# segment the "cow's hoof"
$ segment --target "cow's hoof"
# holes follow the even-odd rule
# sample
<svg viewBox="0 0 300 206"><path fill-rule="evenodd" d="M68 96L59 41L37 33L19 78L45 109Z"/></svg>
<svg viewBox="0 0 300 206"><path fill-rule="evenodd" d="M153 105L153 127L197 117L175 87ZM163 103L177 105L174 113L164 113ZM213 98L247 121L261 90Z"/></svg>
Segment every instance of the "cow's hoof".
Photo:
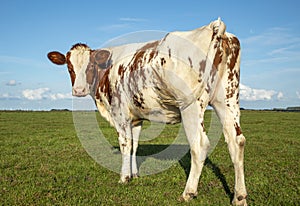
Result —
<svg viewBox="0 0 300 206"><path fill-rule="evenodd" d="M247 202L246 201L247 195L240 195L236 197L235 197L232 202L232 205L237 206L247 206Z"/></svg>
<svg viewBox="0 0 300 206"><path fill-rule="evenodd" d="M197 194L197 192L195 193L188 193L184 194L180 197L179 198L178 200L181 202L188 202L193 199L196 198Z"/></svg>
<svg viewBox="0 0 300 206"><path fill-rule="evenodd" d="M120 184L126 184L130 182L131 178L130 176L125 176L121 177L121 179L119 181Z"/></svg>

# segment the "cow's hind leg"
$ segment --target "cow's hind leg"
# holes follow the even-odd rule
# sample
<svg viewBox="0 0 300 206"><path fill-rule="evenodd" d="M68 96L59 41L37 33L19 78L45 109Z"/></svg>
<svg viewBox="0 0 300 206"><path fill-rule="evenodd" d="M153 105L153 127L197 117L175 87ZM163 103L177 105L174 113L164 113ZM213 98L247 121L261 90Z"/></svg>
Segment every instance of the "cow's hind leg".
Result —
<svg viewBox="0 0 300 206"><path fill-rule="evenodd" d="M240 114L238 104L233 107L223 104L217 103L213 105L218 115L223 126L223 132L225 137L225 141L227 142L230 155L232 161L234 165L235 175L235 182L234 197L232 203L234 205L242 205L247 206L246 200L247 194L245 185L244 172L244 148L246 139L242 133L239 120Z"/></svg>
<svg viewBox="0 0 300 206"><path fill-rule="evenodd" d="M209 147L209 141L204 131L204 126L203 122L204 112L201 108L197 101L193 103L193 104L181 111L181 115L182 121L187 138L190 146L191 160L191 167L189 176L186 185L185 189L182 195L181 200L188 201L197 195L197 189L199 180L201 173L206 157Z"/></svg>

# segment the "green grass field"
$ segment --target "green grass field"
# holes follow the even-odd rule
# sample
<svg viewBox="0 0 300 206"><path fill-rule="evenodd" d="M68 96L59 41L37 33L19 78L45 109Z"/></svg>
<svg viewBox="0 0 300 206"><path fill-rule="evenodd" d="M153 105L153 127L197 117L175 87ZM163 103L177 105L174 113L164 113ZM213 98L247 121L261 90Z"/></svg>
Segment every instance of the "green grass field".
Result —
<svg viewBox="0 0 300 206"><path fill-rule="evenodd" d="M126 185L118 185L119 175L103 167L94 161L85 151L76 135L71 112L19 112L0 112L0 205L229 205L232 197L234 182L233 166L230 160L226 144L223 137L213 152L208 158L201 177L198 190L199 194L197 198L187 204L176 201L184 189L190 162L188 154L169 169L156 175L146 176L135 179ZM300 205L300 113L267 112L259 111L242 111L242 124L243 132L247 139L245 154L245 167L246 183L249 195L248 200L248 205ZM160 146L170 144L179 126L168 125L162 133L163 138L153 140L148 144ZM100 126L113 145L118 147L116 132L98 116ZM147 147L141 147L140 152L148 154ZM210 116L208 111L206 114L208 121Z"/></svg>

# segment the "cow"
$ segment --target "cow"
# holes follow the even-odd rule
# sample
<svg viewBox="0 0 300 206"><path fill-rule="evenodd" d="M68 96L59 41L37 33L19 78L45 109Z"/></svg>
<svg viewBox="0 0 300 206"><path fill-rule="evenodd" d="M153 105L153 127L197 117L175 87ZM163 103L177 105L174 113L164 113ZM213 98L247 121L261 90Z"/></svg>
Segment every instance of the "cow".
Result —
<svg viewBox="0 0 300 206"><path fill-rule="evenodd" d="M49 52L48 57L53 64L62 65L67 64L72 84L72 95L80 97L91 95L100 113L117 131L120 149L122 156L122 162L120 182L127 183L132 178L138 177L138 168L136 162L136 154L138 146L138 141L144 119L169 124L182 123L190 147L191 161L191 168L181 200L188 201L194 198L197 194L197 189L202 169L209 149L210 143L204 128L204 113L208 105L214 108L222 125L224 137L228 145L230 156L234 166L235 176L234 196L232 201L233 205L247 205L246 200L247 195L244 177L244 148L246 140L242 132L240 124L239 92L240 64L241 50L238 38L232 34L227 32L225 23L220 18L205 26L189 31L169 33L159 40L142 43L135 43L94 50L85 44L79 43L74 45L65 55L57 51Z"/></svg>

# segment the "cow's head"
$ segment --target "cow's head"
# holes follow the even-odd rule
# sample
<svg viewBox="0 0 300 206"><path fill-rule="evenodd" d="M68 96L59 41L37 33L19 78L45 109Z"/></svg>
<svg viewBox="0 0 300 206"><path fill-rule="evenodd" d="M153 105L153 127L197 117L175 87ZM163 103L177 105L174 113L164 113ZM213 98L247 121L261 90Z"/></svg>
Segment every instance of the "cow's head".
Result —
<svg viewBox="0 0 300 206"><path fill-rule="evenodd" d="M110 64L110 52L106 50L91 50L87 45L83 44L76 44L68 51L66 55L60 53L56 51L50 52L47 55L50 61L58 65L62 65L67 64L68 70L70 74L72 85L72 95L80 97L90 94L93 89L97 86L98 80L98 74L100 70L107 69Z"/></svg>

